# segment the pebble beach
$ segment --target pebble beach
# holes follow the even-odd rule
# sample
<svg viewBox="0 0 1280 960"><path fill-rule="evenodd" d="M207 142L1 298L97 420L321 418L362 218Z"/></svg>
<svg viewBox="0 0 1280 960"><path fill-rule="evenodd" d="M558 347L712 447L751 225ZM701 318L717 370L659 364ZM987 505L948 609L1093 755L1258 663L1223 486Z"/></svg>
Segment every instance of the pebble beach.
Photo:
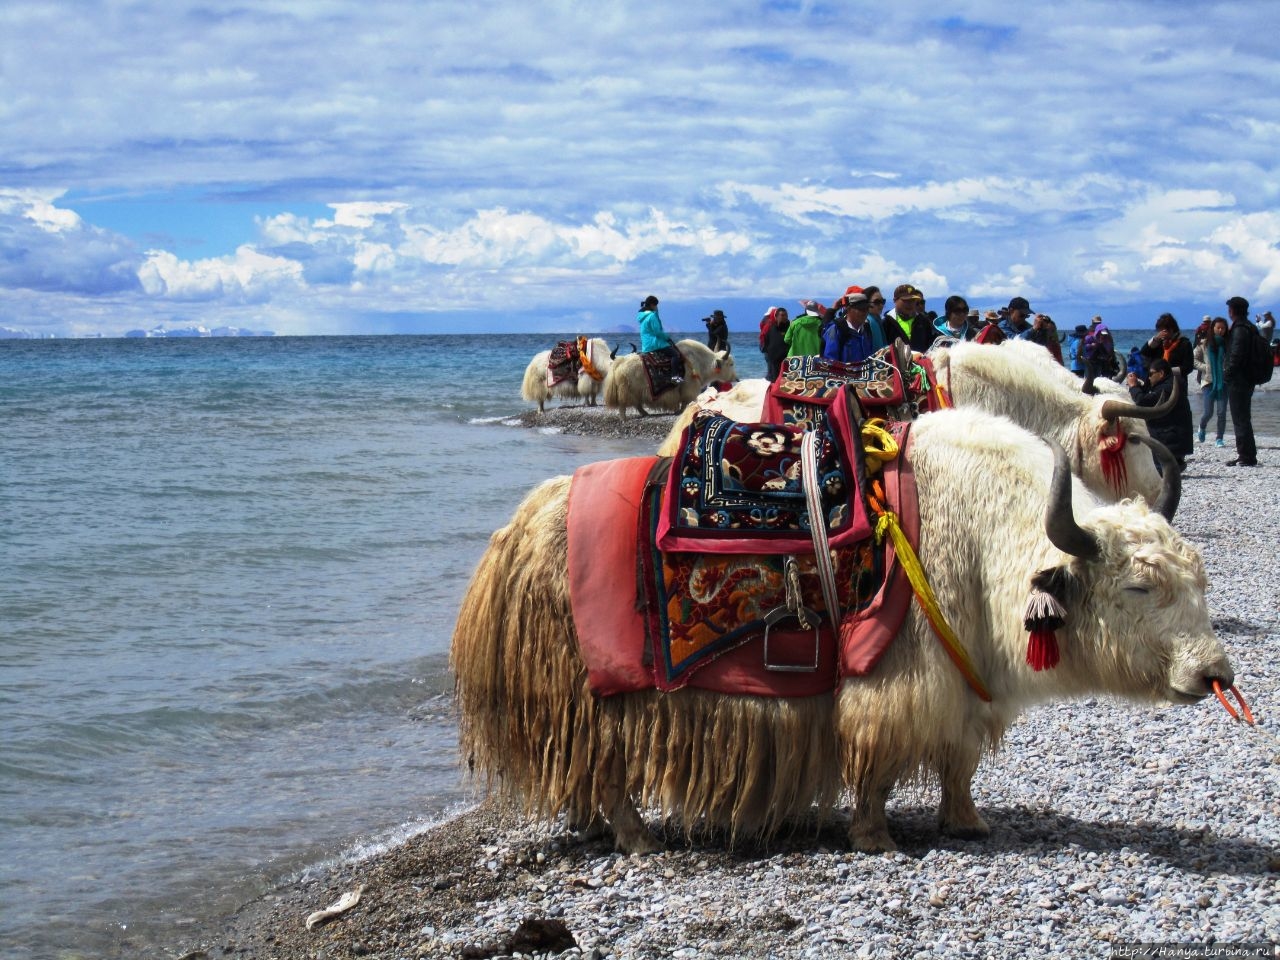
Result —
<svg viewBox="0 0 1280 960"><path fill-rule="evenodd" d="M578 839L560 823L531 823L496 800L482 798L464 813L378 854L310 869L170 953L186 959L235 957L273 958L579 956L598 958L1111 957L1136 944L1280 944L1280 669L1276 665L1280 600L1275 555L1280 450L1273 395L1255 401L1260 467L1247 470L1225 466L1235 451L1199 444L1188 466L1176 526L1203 553L1209 577L1210 615L1237 671L1237 685L1254 710L1257 726L1234 721L1215 699L1178 707L1089 699L1037 707L1010 730L1000 753L984 762L974 782L974 799L993 831L981 842L941 837L933 827L937 794L927 786L899 791L889 803L891 830L901 849L885 856L854 853L846 843L847 809L823 825L798 825L795 834L767 848L727 848L719 837L671 837L661 855L617 855L606 841ZM667 433L672 416L620 419L602 410L568 407L521 415L523 426L655 441ZM359 903L308 930L306 919L356 890Z"/></svg>

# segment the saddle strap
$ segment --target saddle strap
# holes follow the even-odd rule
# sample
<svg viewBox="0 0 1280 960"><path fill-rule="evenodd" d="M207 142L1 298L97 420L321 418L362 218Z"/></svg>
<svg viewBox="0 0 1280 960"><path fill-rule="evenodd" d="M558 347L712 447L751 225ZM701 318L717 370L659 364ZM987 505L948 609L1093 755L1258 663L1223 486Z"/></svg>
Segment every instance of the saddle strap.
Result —
<svg viewBox="0 0 1280 960"><path fill-rule="evenodd" d="M834 573L827 536L826 520L821 501L821 480L818 474L817 463L821 439L816 431L806 431L801 442L801 474L808 512L815 559L830 624L834 627L840 623L841 619Z"/></svg>

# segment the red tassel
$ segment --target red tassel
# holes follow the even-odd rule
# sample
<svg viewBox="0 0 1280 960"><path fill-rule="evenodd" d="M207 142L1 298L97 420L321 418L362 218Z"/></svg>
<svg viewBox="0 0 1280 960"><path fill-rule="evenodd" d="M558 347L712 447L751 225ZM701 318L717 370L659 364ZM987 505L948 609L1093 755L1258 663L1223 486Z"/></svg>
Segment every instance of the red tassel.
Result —
<svg viewBox="0 0 1280 960"><path fill-rule="evenodd" d="M1028 664L1037 672L1055 667L1060 662L1060 654L1055 632L1046 628L1036 628L1030 634L1026 658Z"/></svg>

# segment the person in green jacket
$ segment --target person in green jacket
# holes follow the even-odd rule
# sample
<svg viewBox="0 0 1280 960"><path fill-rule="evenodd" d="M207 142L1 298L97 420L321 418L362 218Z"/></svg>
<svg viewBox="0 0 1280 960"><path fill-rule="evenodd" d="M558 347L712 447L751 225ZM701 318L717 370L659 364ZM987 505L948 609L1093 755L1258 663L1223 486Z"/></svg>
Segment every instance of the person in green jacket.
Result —
<svg viewBox="0 0 1280 960"><path fill-rule="evenodd" d="M788 348L788 357L821 355L823 344L821 333L821 326L825 310L821 304L814 300L801 301L805 309L804 313L792 319L784 335Z"/></svg>

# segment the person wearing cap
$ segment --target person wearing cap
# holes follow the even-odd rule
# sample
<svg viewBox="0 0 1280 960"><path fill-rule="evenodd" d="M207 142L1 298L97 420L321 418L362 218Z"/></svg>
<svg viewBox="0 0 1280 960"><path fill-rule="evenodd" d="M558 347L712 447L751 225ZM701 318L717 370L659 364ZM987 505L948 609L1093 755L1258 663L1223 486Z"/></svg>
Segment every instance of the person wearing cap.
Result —
<svg viewBox="0 0 1280 960"><path fill-rule="evenodd" d="M1029 303L1024 297L1016 296L1009 301L1006 318L1001 322L1001 329L1007 339L1028 339L1033 327L1032 323L1026 319L1033 314Z"/></svg>
<svg viewBox="0 0 1280 960"><path fill-rule="evenodd" d="M1088 331L1088 327L1083 324L1077 324L1072 332L1068 334L1066 342L1066 365L1072 372L1081 377L1085 376L1085 360L1083 348Z"/></svg>
<svg viewBox="0 0 1280 960"><path fill-rule="evenodd" d="M940 337L963 341L971 340L977 335L979 328L977 310L971 312L964 298L958 295L953 295L947 299L944 305L944 315L935 320L934 327Z"/></svg>
<svg viewBox="0 0 1280 960"><path fill-rule="evenodd" d="M822 330L823 343L822 356L826 359L852 364L861 363L874 352L873 325L868 318L870 304L864 292L846 293L842 310L833 321Z"/></svg>
<svg viewBox="0 0 1280 960"><path fill-rule="evenodd" d="M815 300L803 300L804 312L793 319L785 332L785 339L788 348L787 357L806 356L819 356L822 352L821 328L825 310L822 304Z"/></svg>
<svg viewBox="0 0 1280 960"><path fill-rule="evenodd" d="M883 318L882 325L887 345L899 340L908 344L912 351L924 353L937 337L937 332L929 321L918 313L923 297L913 285L904 283L894 289L894 308Z"/></svg>
<svg viewBox="0 0 1280 960"><path fill-rule="evenodd" d="M708 329L708 347L715 352L723 351L728 352L730 348L727 323L724 312L718 308L708 317L703 319Z"/></svg>
<svg viewBox="0 0 1280 960"><path fill-rule="evenodd" d="M882 319L886 303L885 297L878 286L869 286L861 289L868 299L868 320L871 326L874 350L879 350L887 345Z"/></svg>
<svg viewBox="0 0 1280 960"><path fill-rule="evenodd" d="M1243 297L1234 296L1226 302L1231 323L1227 339L1227 354L1224 375L1228 404L1234 431L1237 456L1226 465L1252 467L1257 466L1257 452L1251 417L1251 407L1254 384L1247 374L1250 338L1258 334L1251 328L1248 316L1249 302Z"/></svg>

